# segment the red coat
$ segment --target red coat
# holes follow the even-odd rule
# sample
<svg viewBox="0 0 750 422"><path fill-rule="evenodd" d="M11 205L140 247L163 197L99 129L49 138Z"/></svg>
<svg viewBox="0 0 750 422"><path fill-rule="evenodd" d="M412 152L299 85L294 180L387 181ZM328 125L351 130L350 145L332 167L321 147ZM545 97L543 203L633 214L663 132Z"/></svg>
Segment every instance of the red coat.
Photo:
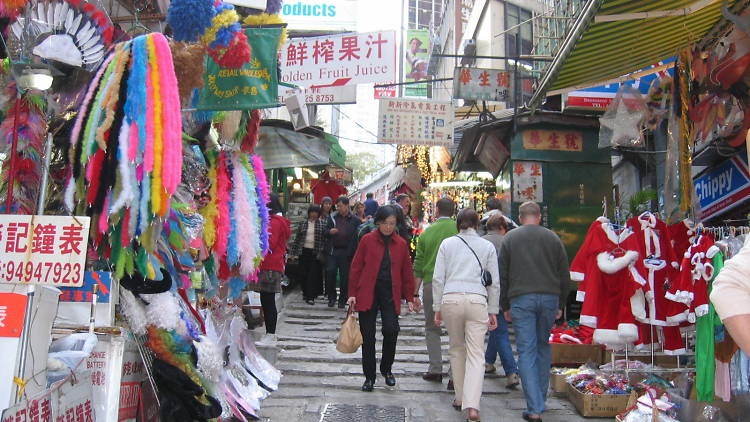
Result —
<svg viewBox="0 0 750 422"><path fill-rule="evenodd" d="M372 308L375 290L376 280L384 254L384 244L378 229L362 237L352 262L349 277L349 288L348 292L350 297L356 297L355 311L366 311ZM389 252L391 263L391 276L393 296L393 300L396 307L396 314L400 313L400 307L402 299L412 302L415 284L408 246L405 240L396 233L393 234L389 246Z"/></svg>
<svg viewBox="0 0 750 422"><path fill-rule="evenodd" d="M285 257L287 249L287 242L291 235L290 221L279 215L270 215L269 240L270 251L263 260L259 268L261 271L268 270L284 273L285 269Z"/></svg>

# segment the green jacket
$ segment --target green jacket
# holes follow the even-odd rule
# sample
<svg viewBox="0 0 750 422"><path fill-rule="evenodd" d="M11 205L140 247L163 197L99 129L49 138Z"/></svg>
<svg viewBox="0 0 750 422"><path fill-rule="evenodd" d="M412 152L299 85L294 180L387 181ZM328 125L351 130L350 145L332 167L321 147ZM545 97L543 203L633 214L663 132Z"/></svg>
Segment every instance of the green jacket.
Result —
<svg viewBox="0 0 750 422"><path fill-rule="evenodd" d="M441 243L445 239L458 234L458 232L455 220L448 218L440 218L431 225L418 237L417 244L417 248L415 260L413 265L415 277L423 279L423 284L429 284L432 280L437 254Z"/></svg>

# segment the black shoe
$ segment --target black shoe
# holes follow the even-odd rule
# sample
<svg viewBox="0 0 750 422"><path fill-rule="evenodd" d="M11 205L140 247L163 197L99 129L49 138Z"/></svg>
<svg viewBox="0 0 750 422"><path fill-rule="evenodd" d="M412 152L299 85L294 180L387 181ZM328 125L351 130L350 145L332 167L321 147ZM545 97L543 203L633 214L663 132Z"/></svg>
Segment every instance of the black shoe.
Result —
<svg viewBox="0 0 750 422"><path fill-rule="evenodd" d="M454 385L453 380L449 380L447 384L447 390L450 391L454 391Z"/></svg>
<svg viewBox="0 0 750 422"><path fill-rule="evenodd" d="M522 413L522 417L525 421L532 422L542 422L542 421L541 417L533 418L529 416L530 415L525 412Z"/></svg>
<svg viewBox="0 0 750 422"><path fill-rule="evenodd" d="M372 392L374 388L374 380L372 380L366 379L361 388L362 391L365 392Z"/></svg>
<svg viewBox="0 0 750 422"><path fill-rule="evenodd" d="M392 387L396 385L396 380L392 372L387 372L389 373L383 373L384 378L385 376L385 381L386 385Z"/></svg>
<svg viewBox="0 0 750 422"><path fill-rule="evenodd" d="M436 373L432 373L428 372L423 374L422 378L426 381L436 382L441 383L442 381L442 374Z"/></svg>
<svg viewBox="0 0 750 422"><path fill-rule="evenodd" d="M307 302L306 303L309 305L314 305L315 303L313 299L309 299L305 301Z"/></svg>
<svg viewBox="0 0 750 422"><path fill-rule="evenodd" d="M340 309L344 309L346 307L346 303L338 303L338 308Z"/></svg>
<svg viewBox="0 0 750 422"><path fill-rule="evenodd" d="M334 307L336 302L334 301L336 300L329 300L328 303L328 307L330 308Z"/></svg>

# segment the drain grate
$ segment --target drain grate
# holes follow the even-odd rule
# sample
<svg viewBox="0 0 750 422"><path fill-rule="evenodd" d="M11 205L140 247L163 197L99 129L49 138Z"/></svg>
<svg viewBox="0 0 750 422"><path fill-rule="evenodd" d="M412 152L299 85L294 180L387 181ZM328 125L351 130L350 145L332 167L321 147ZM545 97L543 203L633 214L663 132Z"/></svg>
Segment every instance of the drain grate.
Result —
<svg viewBox="0 0 750 422"><path fill-rule="evenodd" d="M338 404L332 404L328 403L325 407L321 417L320 422L404 422L406 418L406 412L404 407L390 406L360 405Z"/></svg>

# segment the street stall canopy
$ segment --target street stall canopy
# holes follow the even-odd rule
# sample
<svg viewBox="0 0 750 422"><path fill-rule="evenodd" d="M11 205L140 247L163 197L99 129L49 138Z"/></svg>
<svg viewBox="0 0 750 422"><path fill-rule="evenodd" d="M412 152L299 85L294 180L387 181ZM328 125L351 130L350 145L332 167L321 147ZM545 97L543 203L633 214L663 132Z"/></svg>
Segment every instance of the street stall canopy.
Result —
<svg viewBox="0 0 750 422"><path fill-rule="evenodd" d="M289 122L280 121L279 125L265 122L261 127L259 140L254 152L263 158L266 169L324 166L330 164L332 144L325 139L325 132L312 128L307 128L301 131L294 131ZM290 126L285 128L285 123Z"/></svg>
<svg viewBox="0 0 750 422"><path fill-rule="evenodd" d="M623 76L656 64L677 54L681 50L710 36L715 30L717 35L725 22L722 16L722 7L728 7L734 13L747 7L748 0L633 0L590 0L583 9L577 20L541 81L538 89L531 101L531 106L537 106L546 95L554 95L584 88L606 84ZM655 73L669 65L651 67L648 72Z"/></svg>

